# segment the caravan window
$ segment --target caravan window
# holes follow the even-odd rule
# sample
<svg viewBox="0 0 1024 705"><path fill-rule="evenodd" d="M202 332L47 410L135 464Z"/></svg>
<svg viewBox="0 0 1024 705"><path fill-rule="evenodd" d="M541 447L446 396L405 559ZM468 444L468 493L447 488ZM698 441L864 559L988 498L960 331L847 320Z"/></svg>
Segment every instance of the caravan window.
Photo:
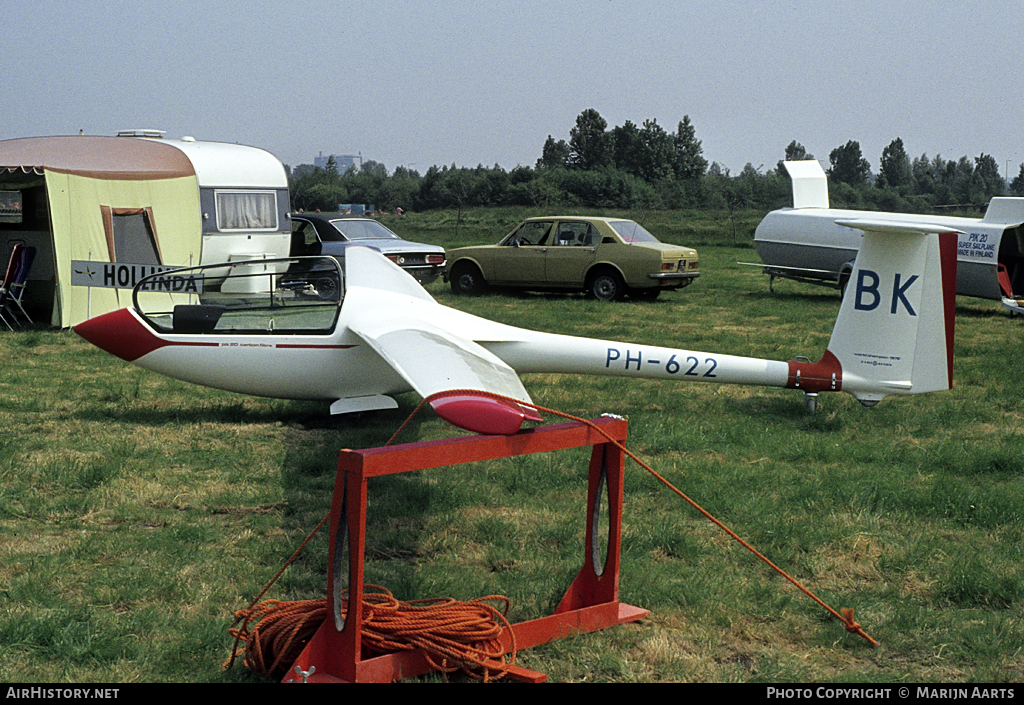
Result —
<svg viewBox="0 0 1024 705"><path fill-rule="evenodd" d="M217 220L218 231L244 230L277 230L277 221L276 194L272 191L217 191L216 196Z"/></svg>

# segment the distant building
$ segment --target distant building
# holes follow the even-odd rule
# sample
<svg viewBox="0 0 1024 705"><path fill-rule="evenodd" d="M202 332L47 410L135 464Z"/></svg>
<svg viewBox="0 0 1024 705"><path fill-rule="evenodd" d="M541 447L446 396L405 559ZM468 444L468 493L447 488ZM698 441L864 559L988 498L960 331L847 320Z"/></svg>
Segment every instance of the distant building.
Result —
<svg viewBox="0 0 1024 705"><path fill-rule="evenodd" d="M351 167L358 171L362 168L362 159L361 155L332 155L324 156L322 151L319 156L314 157L313 165L318 168L327 169L329 159L333 156L339 174L345 174Z"/></svg>

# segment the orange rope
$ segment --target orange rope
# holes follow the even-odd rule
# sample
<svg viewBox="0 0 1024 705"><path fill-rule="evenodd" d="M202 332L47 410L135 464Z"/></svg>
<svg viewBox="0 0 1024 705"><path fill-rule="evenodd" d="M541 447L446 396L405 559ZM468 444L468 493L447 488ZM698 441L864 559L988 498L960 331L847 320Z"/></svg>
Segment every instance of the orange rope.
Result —
<svg viewBox="0 0 1024 705"><path fill-rule="evenodd" d="M486 681L504 676L514 663L516 651L513 634L506 617L511 602L504 596L489 596L466 602L445 598L400 602L381 586L365 585L380 591L363 595L363 642L370 650L382 653L422 648L433 668L446 673L462 670L473 677ZM234 649L221 668L230 669L238 655L245 653L244 665L266 676L279 674L293 662L327 616L327 599L290 602L271 600L256 604L296 558L327 521L326 515L246 609L237 611L235 622L229 632L235 639ZM523 406L585 424L601 434L664 485L844 624L847 631L861 636L873 645L878 645L854 619L854 609L844 608L837 612L668 481L593 422L562 412L501 395L477 390L450 390L424 398L384 446L390 446L425 404L435 399L469 393ZM507 655L498 640L503 629L513 637L511 647ZM486 603L492 601L504 602L504 608L501 612ZM244 649L238 648L241 641L247 642Z"/></svg>
<svg viewBox="0 0 1024 705"><path fill-rule="evenodd" d="M385 588L374 585L364 585L362 643L369 651L380 654L417 649L422 649L433 670L449 673L461 670L473 677L486 682L503 677L514 664L516 652L514 635L507 620L510 601L504 596L489 596L466 602L445 598L404 602L397 600ZM237 654L245 653L243 664L267 677L283 675L328 616L328 600L323 599L292 602L270 600L235 614L242 626L228 631L238 641L246 642L245 648L237 651L225 665L227 669ZM511 648L507 653L501 641L502 633L507 630L511 637ZM501 602L504 609L498 610L487 602ZM347 600L341 612L347 615Z"/></svg>
<svg viewBox="0 0 1024 705"><path fill-rule="evenodd" d="M414 416L423 405L429 401L447 396L473 394L492 398L509 403L533 408L538 411L558 416L588 425L600 433L665 486L675 493L741 545L763 561L792 584L843 623L847 631L861 636L874 646L878 646L878 642L869 636L854 619L854 610L850 608L843 608L840 613L828 605L809 590L749 544L693 500L677 488L629 450L621 443L614 439L599 426L588 420L573 416L569 414L505 396L478 390L451 390L432 395L421 402L413 412ZM392 443L405 424L399 430L387 443Z"/></svg>
<svg viewBox="0 0 1024 705"><path fill-rule="evenodd" d="M327 598L316 600L286 602L271 600L236 612L236 623L242 621L241 627L228 629L229 634L235 637L235 647L230 658L221 666L225 670L230 669L236 657L244 653L243 665L266 677L281 676L298 657L306 643L311 639L328 615ZM244 649L239 649L238 644L243 641L247 643ZM255 620L254 626L249 626Z"/></svg>

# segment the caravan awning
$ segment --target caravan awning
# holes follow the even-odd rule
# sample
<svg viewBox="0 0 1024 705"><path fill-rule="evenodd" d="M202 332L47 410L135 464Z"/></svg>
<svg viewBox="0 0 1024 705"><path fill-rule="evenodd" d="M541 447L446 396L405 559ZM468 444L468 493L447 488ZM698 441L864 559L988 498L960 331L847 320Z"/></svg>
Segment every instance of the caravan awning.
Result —
<svg viewBox="0 0 1024 705"><path fill-rule="evenodd" d="M154 180L196 175L191 160L180 150L155 140L120 137L89 137L59 136L15 139L0 141L0 169L9 172L20 170L25 174L32 173L42 175L44 170L110 180Z"/></svg>

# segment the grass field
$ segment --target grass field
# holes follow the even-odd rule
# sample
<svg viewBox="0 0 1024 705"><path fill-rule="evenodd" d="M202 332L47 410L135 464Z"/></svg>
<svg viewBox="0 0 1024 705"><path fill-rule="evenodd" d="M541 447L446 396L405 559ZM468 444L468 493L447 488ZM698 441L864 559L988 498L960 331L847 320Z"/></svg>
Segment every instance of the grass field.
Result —
<svg viewBox="0 0 1024 705"><path fill-rule="evenodd" d="M652 611L645 621L520 652L517 662L559 681L844 682L1018 682L1024 680L1024 437L1021 432L1024 377L1017 368L1023 325L991 301L958 300L955 390L912 398L890 398L868 410L847 395L822 395L812 417L795 391L551 375L525 375L524 382L538 404L588 418L607 412L629 417L631 450L833 607L856 609L856 619L880 646L845 633L840 624L634 465L627 465L620 599ZM0 682L249 682L261 679L240 666L221 671L233 643L226 629L329 509L338 449L382 446L419 401L413 394L400 398L400 410L351 418L327 417L325 405L250 398L187 385L126 365L65 331L35 329L0 336ZM401 599L508 594L513 622L549 614L582 561L586 455L567 452L385 478L372 483L367 581L385 585ZM428 289L442 303L506 323L550 331L784 360L822 355L840 301L837 292L793 283L779 283L773 295L754 262L750 233L760 214L632 213L661 238L698 247L703 274L691 288L651 302L602 305L577 295L492 294L472 299L455 298L440 281ZM497 240L525 213L516 210L414 215L387 223L406 237L451 246ZM267 596L285 600L318 598L326 594L327 533L316 538ZM461 434L427 410L399 438L400 443Z"/></svg>

